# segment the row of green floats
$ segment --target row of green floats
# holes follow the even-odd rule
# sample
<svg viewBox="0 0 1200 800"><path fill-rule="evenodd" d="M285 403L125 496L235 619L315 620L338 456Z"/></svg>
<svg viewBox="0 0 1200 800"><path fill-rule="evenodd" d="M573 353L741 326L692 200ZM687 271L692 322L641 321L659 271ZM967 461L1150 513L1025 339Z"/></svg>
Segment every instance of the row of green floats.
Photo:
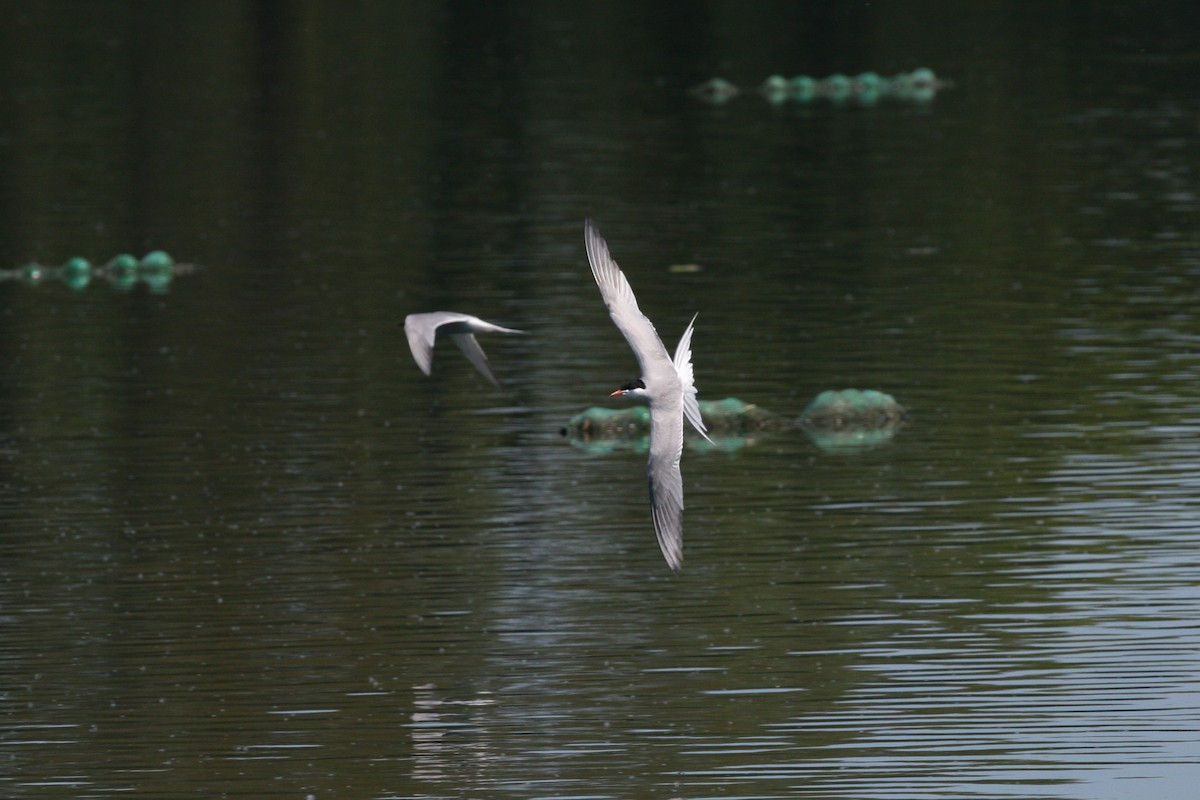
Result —
<svg viewBox="0 0 1200 800"><path fill-rule="evenodd" d="M789 79L781 75L771 75L758 88L758 92L771 104L780 104L787 102L808 103L824 99L837 103L853 101L863 105L871 105L885 98L919 103L931 101L939 90L951 87L951 83L938 77L930 68L919 68L911 72L888 76L882 76L873 72L865 72L855 76L836 74L820 79L804 75ZM723 103L743 93L741 88L721 78L714 78L692 88L691 92L694 96L714 104Z"/></svg>
<svg viewBox="0 0 1200 800"><path fill-rule="evenodd" d="M33 262L11 270L0 270L0 280L18 281L30 285L38 285L49 280L57 279L73 290L82 290L95 279L104 279L119 291L128 291L140 282L153 292L161 293L166 291L174 277L192 271L194 265L176 263L168 253L156 249L139 260L131 254L119 254L103 265L93 265L88 259L80 257L69 258L61 267L46 266Z"/></svg>

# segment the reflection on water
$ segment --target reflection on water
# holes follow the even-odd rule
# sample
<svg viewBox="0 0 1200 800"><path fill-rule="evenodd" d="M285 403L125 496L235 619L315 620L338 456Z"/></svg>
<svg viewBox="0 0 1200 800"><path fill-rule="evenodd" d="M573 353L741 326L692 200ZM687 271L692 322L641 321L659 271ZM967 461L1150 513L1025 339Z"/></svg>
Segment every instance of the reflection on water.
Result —
<svg viewBox="0 0 1200 800"><path fill-rule="evenodd" d="M535 14L496 4L463 18L454 7L372 3L335 18L303 5L278 9L229 3L118 8L44 4L21 11L0 32L9 102L0 113L5 264L62 263L67 254L170 250L206 265L163 293L144 280L118 292L3 281L0 417L0 796L198 797L1191 797L1200 749L1200 589L1197 244L1194 67L1176 32L1196 29L1193 10L1168 4L1156 15L1051 6L922 19L906 6L723 8L685 17L631 3ZM741 431L686 453L687 564L679 577L664 568L647 514L640 443L579 446L560 431L577 410L597 405L637 367L595 295L580 232L588 214L617 235L648 315L682 331L670 308L701 309L693 345L701 399L740 398L789 422L782 430ZM711 75L892 73L920 62L955 78L955 89L924 105L696 104L684 90ZM503 390L460 361L423 377L411 362L401 325L405 313L449 306L531 331L507 341ZM789 425L820 390L878 386L912 410L906 426L847 457Z"/></svg>

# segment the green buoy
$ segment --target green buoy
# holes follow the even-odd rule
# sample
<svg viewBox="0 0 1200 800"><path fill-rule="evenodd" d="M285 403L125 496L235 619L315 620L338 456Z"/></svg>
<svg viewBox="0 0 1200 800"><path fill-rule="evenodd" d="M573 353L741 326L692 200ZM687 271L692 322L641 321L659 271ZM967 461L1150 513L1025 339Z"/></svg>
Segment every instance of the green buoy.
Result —
<svg viewBox="0 0 1200 800"><path fill-rule="evenodd" d="M64 263L60 270L60 278L70 289L79 290L84 288L90 283L92 276L92 266L87 259L80 257L73 257Z"/></svg>

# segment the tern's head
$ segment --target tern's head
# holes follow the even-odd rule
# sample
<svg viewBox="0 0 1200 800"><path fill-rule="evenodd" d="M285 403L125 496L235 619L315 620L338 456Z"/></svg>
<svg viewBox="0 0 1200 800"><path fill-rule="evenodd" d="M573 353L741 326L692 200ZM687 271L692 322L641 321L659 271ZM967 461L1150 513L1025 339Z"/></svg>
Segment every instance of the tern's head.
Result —
<svg viewBox="0 0 1200 800"><path fill-rule="evenodd" d="M640 379L628 382L612 393L610 396L624 396L641 399L648 399L648 395L644 381Z"/></svg>

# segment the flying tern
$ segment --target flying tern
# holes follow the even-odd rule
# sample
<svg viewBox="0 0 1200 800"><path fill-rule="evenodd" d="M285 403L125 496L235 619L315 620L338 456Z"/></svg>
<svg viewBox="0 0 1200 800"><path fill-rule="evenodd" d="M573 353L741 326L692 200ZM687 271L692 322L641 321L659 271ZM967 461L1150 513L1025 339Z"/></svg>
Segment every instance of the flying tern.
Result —
<svg viewBox="0 0 1200 800"><path fill-rule="evenodd" d="M585 223L585 245L592 272L611 317L632 348L641 369L641 377L620 387L610 396L625 396L648 401L651 414L650 450L647 469L653 523L660 548L671 570L678 573L682 565L682 514L684 507L680 462L683 446L683 421L685 417L698 432L708 438L697 403L690 348L695 316L684 331L672 359L649 319L641 312L630 284L610 254L606 243L590 218Z"/></svg>
<svg viewBox="0 0 1200 800"><path fill-rule="evenodd" d="M412 354L419 368L427 375L431 375L433 350L437 333L441 332L449 335L471 362L493 385L500 387L500 383L492 372L486 355L474 336L478 333L522 334L526 331L507 328L490 323L473 316L456 312L438 311L407 315L404 325L405 331Z"/></svg>

